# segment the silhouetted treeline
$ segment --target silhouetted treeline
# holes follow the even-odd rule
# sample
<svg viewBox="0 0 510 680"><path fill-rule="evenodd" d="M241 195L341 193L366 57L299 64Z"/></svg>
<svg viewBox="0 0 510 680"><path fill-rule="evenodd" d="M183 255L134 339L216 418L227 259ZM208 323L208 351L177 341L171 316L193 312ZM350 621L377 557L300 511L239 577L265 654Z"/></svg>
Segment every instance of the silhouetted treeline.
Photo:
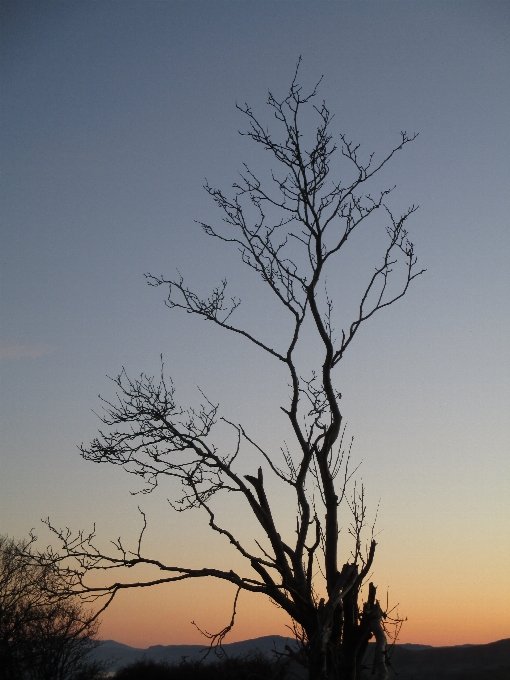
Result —
<svg viewBox="0 0 510 680"><path fill-rule="evenodd" d="M197 662L186 662L171 665L164 662L157 662L149 660L136 662L118 671L115 676L115 680L295 680L306 677L304 669L300 671L295 667L290 670L261 657L248 660L230 659L210 664L201 664ZM483 670L477 669L440 670L432 671L414 670L400 671L397 676L390 673L399 680L508 680L510 676L510 664ZM374 677L369 671L364 671L361 677L370 680Z"/></svg>
<svg viewBox="0 0 510 680"><path fill-rule="evenodd" d="M116 680L266 680L283 680L288 677L286 664L272 661L261 655L250 655L250 657L242 659L236 658L227 658L206 664L195 661L183 661L178 664L170 664L148 660L138 661L119 670L115 676Z"/></svg>
<svg viewBox="0 0 510 680"><path fill-rule="evenodd" d="M486 645L476 645L469 647L435 648L416 651L397 649L391 660L390 676L399 680L510 680L510 640L503 640ZM283 659L278 660L270 659L263 654L250 654L240 658L226 658L204 663L195 660L172 664L162 661L145 660L137 661L116 672L115 680L305 680L308 676L306 670ZM362 680L370 680L374 678L369 657L367 667L361 674Z"/></svg>

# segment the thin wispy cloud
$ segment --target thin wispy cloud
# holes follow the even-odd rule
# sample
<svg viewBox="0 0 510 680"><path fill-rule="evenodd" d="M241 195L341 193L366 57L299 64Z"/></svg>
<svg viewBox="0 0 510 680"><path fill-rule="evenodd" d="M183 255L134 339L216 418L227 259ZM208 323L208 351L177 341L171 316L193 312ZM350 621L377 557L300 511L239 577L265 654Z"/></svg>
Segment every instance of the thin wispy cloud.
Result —
<svg viewBox="0 0 510 680"><path fill-rule="evenodd" d="M47 346L35 345L11 345L13 346L0 347L0 360L4 361L21 359L26 358L36 358L50 354L53 352L53 348Z"/></svg>

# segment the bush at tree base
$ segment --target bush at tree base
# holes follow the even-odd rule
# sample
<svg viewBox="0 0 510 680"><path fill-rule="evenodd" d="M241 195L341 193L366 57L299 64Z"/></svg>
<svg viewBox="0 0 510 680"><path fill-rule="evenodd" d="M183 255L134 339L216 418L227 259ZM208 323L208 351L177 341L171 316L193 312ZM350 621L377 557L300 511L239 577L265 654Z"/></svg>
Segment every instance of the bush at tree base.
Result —
<svg viewBox="0 0 510 680"><path fill-rule="evenodd" d="M261 654L255 654L245 658L227 658L209 663L183 660L180 664L171 664L149 660L137 661L117 671L115 680L283 680L288 677L287 671L288 663L273 661Z"/></svg>

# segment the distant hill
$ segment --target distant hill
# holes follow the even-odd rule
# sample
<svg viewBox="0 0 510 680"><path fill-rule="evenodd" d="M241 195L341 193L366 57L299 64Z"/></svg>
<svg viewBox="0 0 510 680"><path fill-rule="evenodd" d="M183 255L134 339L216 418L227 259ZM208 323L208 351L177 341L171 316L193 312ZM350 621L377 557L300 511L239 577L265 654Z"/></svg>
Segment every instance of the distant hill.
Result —
<svg viewBox="0 0 510 680"><path fill-rule="evenodd" d="M451 647L433 647L422 645L406 644L398 645L392 650L391 663L398 676L398 680L510 680L510 638L484 645L466 645ZM111 662L110 670L116 670L143 658L171 663L179 663L184 657L188 660L197 660L205 654L208 648L200 645L157 645L144 649L134 648L109 639L94 651L94 659ZM259 638L223 645L224 649L230 657L243 656L256 651L270 656L275 652L284 652L286 645L295 646L295 639L278 636L267 636ZM209 659L214 661L214 654L210 653ZM367 679L371 677L368 672Z"/></svg>
<svg viewBox="0 0 510 680"><path fill-rule="evenodd" d="M392 666L398 674L398 680L510 680L510 638L484 645L466 645L451 647L440 647L412 650L403 645L396 645L391 660Z"/></svg>
<svg viewBox="0 0 510 680"><path fill-rule="evenodd" d="M204 657L208 650L208 646L200 645L156 645L143 649L131 647L111 640L106 640L94 652L94 659L102 661L112 661L110 670L116 670L135 661L143 658L156 661L165 661L169 663L178 663L184 658L190 661L198 660ZM284 653L286 645L296 646L295 639L279 636L268 636L249 640L222 645L229 657L241 657L253 652L261 652L270 657L275 652ZM208 660L214 661L215 656L212 651L209 655Z"/></svg>

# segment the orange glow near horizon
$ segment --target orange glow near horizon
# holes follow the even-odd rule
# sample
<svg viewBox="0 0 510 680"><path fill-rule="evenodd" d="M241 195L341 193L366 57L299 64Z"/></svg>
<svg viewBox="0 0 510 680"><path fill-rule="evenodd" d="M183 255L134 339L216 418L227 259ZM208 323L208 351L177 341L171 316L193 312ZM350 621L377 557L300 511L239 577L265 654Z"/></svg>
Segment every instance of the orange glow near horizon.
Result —
<svg viewBox="0 0 510 680"><path fill-rule="evenodd" d="M205 580L140 589L122 593L103 615L100 633L102 639L112 639L134 647L145 648L154 645L193 644L208 645L207 640L191 622L195 622L203 631L218 632L229 623L232 612L232 604L235 591L229 584L209 582ZM399 639L400 643L417 643L441 646L466 644L483 644L510 637L510 617L507 607L501 607L501 599L496 593L491 597L490 588L483 588L484 609L480 605L481 588L462 604L444 593L428 596L424 593L408 599L409 592L403 592L405 605L400 607L400 614L407 617ZM238 604L235 626L226 639L227 643L269 635L293 636L289 626L291 622L285 613L273 605L265 597L241 592Z"/></svg>
<svg viewBox="0 0 510 680"><path fill-rule="evenodd" d="M189 644L208 644L207 640L192 622L205 631L214 633L224 628L230 622L235 588L225 583L212 583L207 579L135 590L122 593L103 615L100 633L102 639L111 639L136 647L144 648L152 645ZM263 596L242 592L239 597L235 625L225 642L232 642L269 635L291 636L291 631L285 626L291 623L284 611L277 608Z"/></svg>

